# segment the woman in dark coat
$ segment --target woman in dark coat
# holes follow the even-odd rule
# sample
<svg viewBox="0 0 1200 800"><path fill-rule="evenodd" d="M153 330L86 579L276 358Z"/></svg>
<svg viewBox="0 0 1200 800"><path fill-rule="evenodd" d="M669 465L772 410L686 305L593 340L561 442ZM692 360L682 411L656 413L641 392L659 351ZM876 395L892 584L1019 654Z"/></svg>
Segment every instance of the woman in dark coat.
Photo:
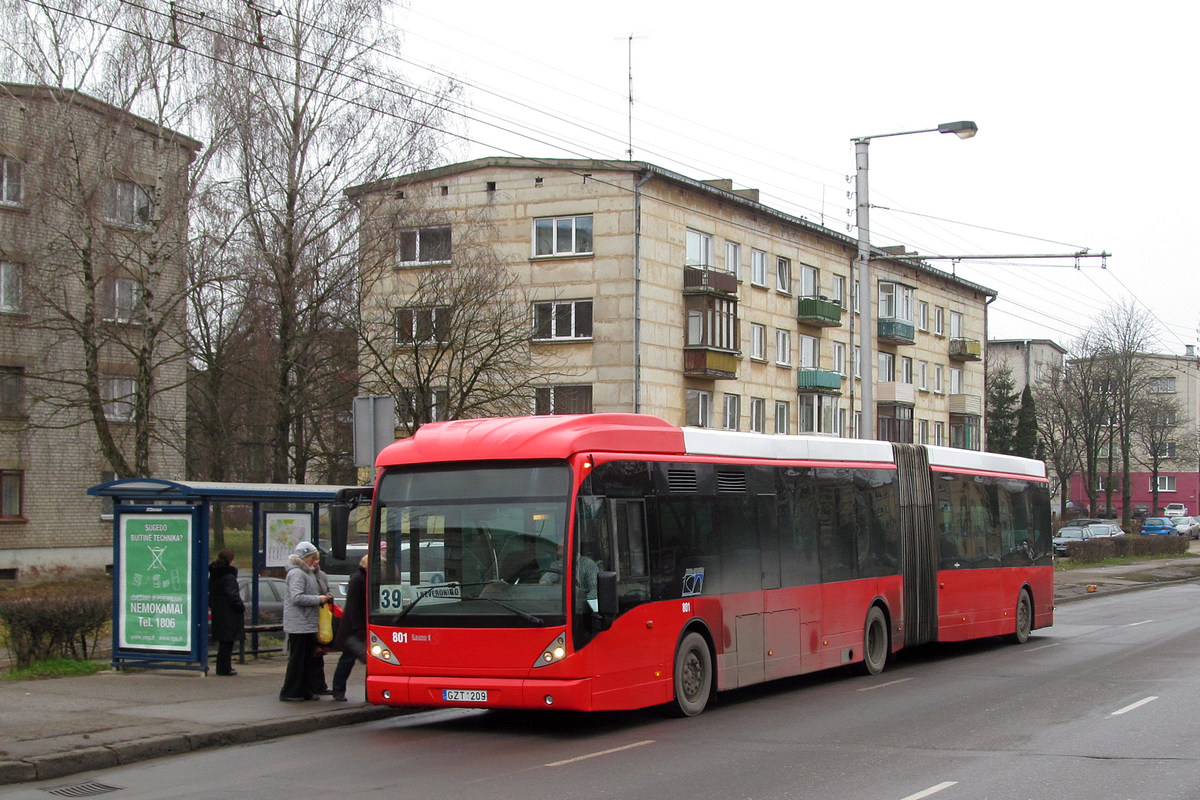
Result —
<svg viewBox="0 0 1200 800"><path fill-rule="evenodd" d="M346 601L333 644L334 648L341 650L341 655L336 666L331 687L334 700L346 701L346 684L356 660L365 663L367 621L366 614L366 569L369 557L364 555L360 561L359 566L348 582Z"/></svg>
<svg viewBox="0 0 1200 800"><path fill-rule="evenodd" d="M209 567L209 607L211 611L211 638L218 642L216 665L216 675L229 676L238 674L232 667L232 651L234 642L240 640L244 634L244 603L241 598L237 575L237 568L233 566L234 554L228 550L222 550Z"/></svg>

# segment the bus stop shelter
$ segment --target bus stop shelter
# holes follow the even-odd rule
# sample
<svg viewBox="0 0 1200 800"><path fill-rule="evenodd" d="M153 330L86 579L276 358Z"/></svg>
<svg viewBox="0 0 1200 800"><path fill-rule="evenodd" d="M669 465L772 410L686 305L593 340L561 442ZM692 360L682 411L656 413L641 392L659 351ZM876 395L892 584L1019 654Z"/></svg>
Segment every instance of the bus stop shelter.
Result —
<svg viewBox="0 0 1200 800"><path fill-rule="evenodd" d="M301 539L319 543L321 509L340 502L353 487L330 485L302 485L185 481L150 478L123 478L88 488L88 495L113 498L113 666L188 669L208 672L208 575L210 530L214 503L244 503L252 508L252 608L258 609L258 577L264 567L284 565L291 550Z"/></svg>

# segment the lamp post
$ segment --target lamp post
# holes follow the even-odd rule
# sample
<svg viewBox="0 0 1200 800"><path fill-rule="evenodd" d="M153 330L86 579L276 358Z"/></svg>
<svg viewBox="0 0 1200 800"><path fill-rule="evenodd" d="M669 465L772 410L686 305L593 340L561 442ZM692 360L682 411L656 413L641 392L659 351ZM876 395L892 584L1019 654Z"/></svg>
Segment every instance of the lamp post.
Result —
<svg viewBox="0 0 1200 800"><path fill-rule="evenodd" d="M931 132L952 133L964 139L973 137L977 132L977 125L969 120L939 124L938 127L854 138L856 157L856 180L858 248L857 256L859 279L860 345L862 423L858 432L859 438L873 439L875 435L874 378L875 368L872 344L876 333L872 318L872 303L870 253L868 176L868 145L872 139Z"/></svg>

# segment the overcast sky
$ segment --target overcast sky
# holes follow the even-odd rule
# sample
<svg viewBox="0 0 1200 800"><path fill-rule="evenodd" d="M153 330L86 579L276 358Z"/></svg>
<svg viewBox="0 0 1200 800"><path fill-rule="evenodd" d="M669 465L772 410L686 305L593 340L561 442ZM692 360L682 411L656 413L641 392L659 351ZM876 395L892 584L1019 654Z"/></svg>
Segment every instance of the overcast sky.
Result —
<svg viewBox="0 0 1200 800"><path fill-rule="evenodd" d="M1200 317L1200 260L1190 240L1200 214L1195 185L1198 163L1195 35L1200 23L1196 5L1151 0L1127 6L1052 0L983 4L955 2L643 2L570 3L535 0L512 4L480 0L410 0L394 17L404 36L405 69L418 83L429 78L428 68L451 74L462 83L470 119L461 122L457 159L494 155L615 158L635 157L698 179L732 178L737 188L759 188L762 202L853 236L854 137L930 128L944 121L974 120L980 133L969 141L934 133L873 140L869 149L872 244L900 244L927 255L983 255L1113 253L1108 259L995 259L932 263L998 292L989 316L991 338L1049 338L1067 347L1111 303L1133 298L1159 320L1159 352L1179 353L1197 340Z"/></svg>

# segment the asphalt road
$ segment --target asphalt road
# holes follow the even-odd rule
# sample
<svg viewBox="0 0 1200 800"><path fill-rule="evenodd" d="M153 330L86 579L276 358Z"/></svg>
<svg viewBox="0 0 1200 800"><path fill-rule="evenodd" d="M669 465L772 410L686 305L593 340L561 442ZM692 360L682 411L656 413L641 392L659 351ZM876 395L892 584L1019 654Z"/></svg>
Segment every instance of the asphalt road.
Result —
<svg viewBox="0 0 1200 800"><path fill-rule="evenodd" d="M1010 798L1192 800L1200 796L1200 753L1195 722L1200 715L1196 654L1200 651L1200 585L1188 583L1059 606L1054 628L1038 632L1022 647L994 641L923 648L902 656L878 677L850 677L839 670L732 692L696 719L667 719L658 710L589 716L452 710L426 713L257 744L186 755L1 791L0 797L46 799L47 789L99 784L111 798L207 798L235 796L305 798L554 798L649 798L675 800L806 798L870 800L1006 800Z"/></svg>

